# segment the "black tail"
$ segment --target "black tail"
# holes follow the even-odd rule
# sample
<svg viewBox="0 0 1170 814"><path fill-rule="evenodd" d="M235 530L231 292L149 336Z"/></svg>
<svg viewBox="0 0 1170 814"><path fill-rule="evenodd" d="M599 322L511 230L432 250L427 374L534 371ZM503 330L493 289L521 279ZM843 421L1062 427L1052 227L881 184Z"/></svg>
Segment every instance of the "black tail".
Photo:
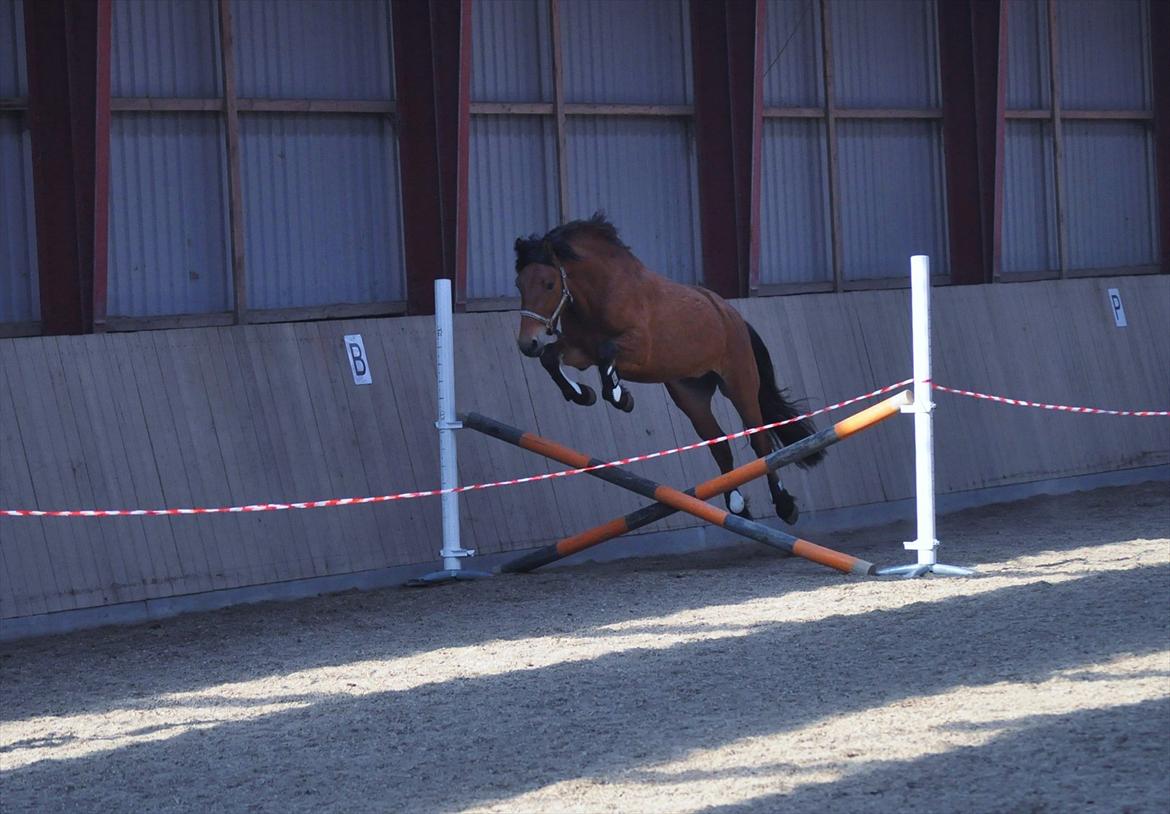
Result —
<svg viewBox="0 0 1170 814"><path fill-rule="evenodd" d="M802 414L799 406L786 400L785 393L777 387L773 365L770 355L761 338L752 326L748 325L752 346L760 376L759 404L765 424L789 419ZM784 446L788 446L815 433L816 428L811 418L784 425L775 430ZM824 459L824 451L818 451L806 457L796 464L802 468L810 468Z"/></svg>

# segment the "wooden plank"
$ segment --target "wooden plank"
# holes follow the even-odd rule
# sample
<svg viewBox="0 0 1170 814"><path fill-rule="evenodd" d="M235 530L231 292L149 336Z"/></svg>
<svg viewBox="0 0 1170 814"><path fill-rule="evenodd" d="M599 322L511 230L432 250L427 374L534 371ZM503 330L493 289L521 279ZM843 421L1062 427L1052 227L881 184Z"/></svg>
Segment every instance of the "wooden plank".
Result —
<svg viewBox="0 0 1170 814"><path fill-rule="evenodd" d="M166 406L166 414L174 440L174 457L169 464L183 470L185 491L180 506L195 507L213 506L226 496L222 489L222 463L217 474L211 457L218 453L209 449L214 438L206 408L206 400L197 364L193 364L190 332L151 332L143 338L152 343L160 368L160 389L157 394ZM196 561L205 568L198 574L214 589L234 587L227 574L235 565L235 554L220 547L219 521L236 519L210 516L186 516L177 519L192 527L193 543L201 548Z"/></svg>
<svg viewBox="0 0 1170 814"><path fill-rule="evenodd" d="M304 323L292 327L305 379L305 387L320 443L322 462L319 472L330 497L358 497L370 494L370 485L365 473L358 435L348 411L346 396L339 373L344 365L346 376L350 376L340 333L334 336L332 326L325 332L318 323ZM373 513L366 507L339 507L321 510L335 515L342 534L339 541L345 552L347 567L351 572L381 567L379 532Z"/></svg>
<svg viewBox="0 0 1170 814"><path fill-rule="evenodd" d="M400 420L393 414L395 379L390 363L382 349L381 334L388 323L370 320L337 324L334 335L339 347L344 334L362 334L372 378L372 385L356 386L349 377L342 388L356 435L370 494L390 494L413 490L421 487L413 475ZM417 499L370 507L378 533L379 560L386 565L410 562L410 552L406 542L423 538L428 534L423 515L430 499ZM322 335L330 333L322 327ZM350 376L343 372L343 380Z"/></svg>
<svg viewBox="0 0 1170 814"><path fill-rule="evenodd" d="M107 423L119 444L121 457L134 499L134 505L126 508L167 508L167 503L143 398L137 382L137 368L140 362L139 337L103 335L92 339L91 354L106 357L110 399L107 403L112 411L112 420ZM188 590L180 560L174 525L178 520L167 517L140 518L142 536L133 535L139 561L146 583L143 590L143 597L168 596Z"/></svg>
<svg viewBox="0 0 1170 814"><path fill-rule="evenodd" d="M0 619L44 613L55 607L62 589L51 564L45 525L49 521L27 518L0 518L0 536L5 541L0 550L3 555L7 584L3 586L4 608L0 613ZM30 467L29 455L22 437L16 401L16 385L21 381L16 372L17 343L0 339L0 449L4 450L6 465L0 468L0 502L5 508L22 509L38 508Z"/></svg>
<svg viewBox="0 0 1170 814"><path fill-rule="evenodd" d="M223 358L231 386L230 397L240 413L240 442L248 453L240 465L241 489L240 496L246 503L287 502L293 492L287 462L278 455L278 446L281 442L280 432L272 420L272 396L263 367L256 367L253 351L263 333L253 329L223 328L217 330L223 348ZM315 569L309 549L302 510L256 514L256 582L287 580L313 574Z"/></svg>
<svg viewBox="0 0 1170 814"><path fill-rule="evenodd" d="M216 502L222 505L243 505L271 500L270 493L261 488L264 477L257 469L258 453L255 436L246 429L250 419L239 395L238 370L228 370L221 333L217 328L198 332L197 336L200 347L193 357L206 398L207 417L210 422L207 444L216 450L219 468L214 474L219 483L212 493ZM237 549L226 565L230 584L253 584L255 580L272 577L264 554L266 539L276 532L276 513L235 514L232 525L217 523L217 529L229 534L229 544Z"/></svg>
<svg viewBox="0 0 1170 814"><path fill-rule="evenodd" d="M822 41L822 75L828 159L828 172L833 279L835 290L840 291L844 280L840 206L840 189L838 147L836 120L835 83L833 69L834 62L832 40L831 12L827 0L819 0L820 6Z"/></svg>
<svg viewBox="0 0 1170 814"><path fill-rule="evenodd" d="M857 323L848 317L843 298L834 296L819 297L818 318L809 322L810 337L817 354L829 363L822 365L822 374L828 389L824 400L831 403L866 391L866 384L873 381ZM830 485L834 506L850 506L882 501L884 497L884 488L881 480L880 453L873 434L865 433L832 450L833 467L826 472L832 477Z"/></svg>
<svg viewBox="0 0 1170 814"><path fill-rule="evenodd" d="M940 120L944 117L942 110L938 108L835 108L835 114L838 118L880 120Z"/></svg>
<svg viewBox="0 0 1170 814"><path fill-rule="evenodd" d="M258 374L266 377L272 399L269 416L278 435L275 439L279 465L287 466L291 490L289 500L316 500L330 497L328 477L321 472L325 464L320 435L307 390L305 374L292 325L284 324L250 332L249 343ZM345 550L344 530L336 513L324 510L301 511L315 576L351 571L348 555Z"/></svg>
<svg viewBox="0 0 1170 814"><path fill-rule="evenodd" d="M150 334L134 334L125 337L133 359L134 378L140 396L150 445L161 486L161 508L192 507L196 500L176 433L175 418L166 389L168 379L154 339ZM174 575L177 590L182 593L207 591L219 586L210 576L213 571L208 554L208 543L204 538L203 530L188 517L170 518L176 549L176 561L170 564L170 572Z"/></svg>
<svg viewBox="0 0 1170 814"><path fill-rule="evenodd" d="M244 216L243 212L237 88L237 78L232 11L230 0L219 0L218 11L220 42L220 70L223 99L225 145L228 173L228 213L233 289L233 305L235 322L240 323L245 321L247 308L246 260L244 241Z"/></svg>
<svg viewBox="0 0 1170 814"><path fill-rule="evenodd" d="M845 299L846 308L857 327L854 340L864 355L870 378L857 382L856 390L865 391L895 383L912 375L912 348L910 334L910 308L908 291L875 291L853 295ZM865 436L876 451L876 462L884 500L897 500L914 495L914 471L913 422L907 417L884 423L881 428ZM827 420L836 421L864 405L846 408Z"/></svg>
<svg viewBox="0 0 1170 814"><path fill-rule="evenodd" d="M456 403L460 411L476 410L522 428L531 427L531 410L522 372L513 358L519 353L506 354L504 344L506 317L466 315L457 318L455 324ZM471 546L483 553L494 553L513 541L527 542L541 523L538 508L555 500L550 483L541 483L514 488L502 488L467 494L461 501L461 517L466 514L470 518ZM514 474L534 471L539 462L530 453L476 433L458 434L460 479L463 483L501 480Z"/></svg>
<svg viewBox="0 0 1170 814"><path fill-rule="evenodd" d="M566 121L566 109L563 84L563 35L560 20L560 0L549 0L550 33L552 49L553 108L556 148L558 191L558 211L559 221L563 223L568 219L569 206L568 185Z"/></svg>
<svg viewBox="0 0 1170 814"><path fill-rule="evenodd" d="M397 471L409 474L408 486L395 486L395 491L436 489L439 485L437 438L434 428L437 412L433 319L421 318L416 320L396 320L384 322L375 343L367 343L367 350L372 353L371 344L376 344L387 364L392 383L392 395L381 408L381 420L385 425L395 421L399 427L386 429L392 440L400 436L406 459ZM410 538L400 540L400 548L404 561L413 563L437 560L441 544L441 511L438 499L426 498L411 502L421 529Z"/></svg>
<svg viewBox="0 0 1170 814"><path fill-rule="evenodd" d="M960 397L939 395L935 393L936 483L938 493L958 492L980 487L1004 471L1001 417L987 409L988 405ZM985 387L990 380L986 357L988 341L986 329L991 312L985 296L991 287L985 286L935 287L932 291L932 338L933 374L936 382L959 387ZM905 298L906 311L902 320L908 349L913 341L909 321L910 297Z"/></svg>
<svg viewBox="0 0 1170 814"><path fill-rule="evenodd" d="M1052 107L1052 118L1054 161L1054 193L1057 219L1059 266L1062 278L1069 270L1066 193L1063 180L1063 160L1064 154L1063 139L1061 82L1062 78L1059 29L1056 14L1056 0L1048 0L1047 6L1048 26L1048 42L1050 58L1050 95Z"/></svg>
<svg viewBox="0 0 1170 814"><path fill-rule="evenodd" d="M391 116L396 113L397 107L395 101L384 99L285 99L263 98L238 98L237 109L244 112L269 113L294 113L374 115Z"/></svg>
<svg viewBox="0 0 1170 814"><path fill-rule="evenodd" d="M90 359L87 348L91 343L83 336L62 336L54 339L62 365L63 381L67 396L60 406L69 429L76 433L87 489L82 490L82 497L89 508L120 508L128 506L127 495L120 490L109 440L111 433L103 421L103 405L98 404L96 376L104 372L104 359ZM95 553L103 579L103 604L128 601L139 598L142 580L141 570L127 530L119 528L123 519L95 519L68 520L89 525L100 546Z"/></svg>
<svg viewBox="0 0 1170 814"><path fill-rule="evenodd" d="M106 479L107 488L101 499L108 508L143 508L127 449L139 443L145 428L140 425L127 433L124 426L135 412L141 417L136 388L125 388L115 349L116 342L104 336L77 338L75 349L79 364L80 385L84 396L85 412L92 417L96 436L98 463ZM125 559L128 583L123 590L124 602L159 596L169 591L168 575L156 568L146 524L169 531L165 520L147 520L143 518L122 518L102 522L118 535ZM153 461L145 458L140 465L153 471Z"/></svg>
<svg viewBox="0 0 1170 814"><path fill-rule="evenodd" d="M22 341L19 352L4 365L11 368L10 382L36 500L35 508L52 509L84 508L78 484L81 462L68 443L60 410L63 401L60 364L51 338ZM49 572L54 574L58 591L48 598L50 611L92 606L102 603L101 591L93 579L98 570L94 550L98 543L91 535L91 528L75 521L63 520L45 525Z"/></svg>

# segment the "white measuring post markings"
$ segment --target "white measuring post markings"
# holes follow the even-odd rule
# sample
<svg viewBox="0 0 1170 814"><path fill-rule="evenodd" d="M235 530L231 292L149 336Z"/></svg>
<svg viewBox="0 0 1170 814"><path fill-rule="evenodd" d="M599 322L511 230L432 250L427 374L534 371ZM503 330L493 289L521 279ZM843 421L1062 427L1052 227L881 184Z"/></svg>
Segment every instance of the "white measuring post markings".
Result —
<svg viewBox="0 0 1170 814"><path fill-rule="evenodd" d="M935 480L933 440L932 364L931 357L930 258L924 255L911 256L911 308L912 330L913 403L902 408L903 412L913 414L915 446L915 490L917 539L904 543L905 548L917 552L917 564L879 569L878 575L900 574L915 577L930 572L949 575L966 575L974 573L968 569L938 564L936 554L938 543L936 535Z"/></svg>
<svg viewBox="0 0 1170 814"><path fill-rule="evenodd" d="M457 418L455 395L454 337L451 281L447 279L436 279L434 284L438 420L435 424L439 435L439 450L442 526L442 548L439 553L443 563L443 570L429 574L407 584L421 585L460 579L471 579L489 575L485 573L462 569L461 559L474 556L475 551L463 548L460 543L460 518L459 495L451 490L458 487L456 432L462 425Z"/></svg>
<svg viewBox="0 0 1170 814"><path fill-rule="evenodd" d="M930 302L930 261L928 256L916 255L911 258L911 296L912 304L913 404L902 409L913 413L915 433L915 465L917 536L915 541L905 543L905 548L918 551L918 565L932 565L936 563L935 480L933 445L933 422Z"/></svg>

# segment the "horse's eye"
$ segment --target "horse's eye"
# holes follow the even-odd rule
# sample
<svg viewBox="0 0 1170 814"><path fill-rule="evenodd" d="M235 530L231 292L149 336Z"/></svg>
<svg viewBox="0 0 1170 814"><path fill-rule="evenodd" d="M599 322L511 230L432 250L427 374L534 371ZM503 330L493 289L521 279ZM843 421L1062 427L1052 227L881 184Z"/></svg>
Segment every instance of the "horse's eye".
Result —
<svg viewBox="0 0 1170 814"><path fill-rule="evenodd" d="M551 281L547 282L546 282L545 286L546 290L550 290L551 291L554 287L554 283Z"/></svg>

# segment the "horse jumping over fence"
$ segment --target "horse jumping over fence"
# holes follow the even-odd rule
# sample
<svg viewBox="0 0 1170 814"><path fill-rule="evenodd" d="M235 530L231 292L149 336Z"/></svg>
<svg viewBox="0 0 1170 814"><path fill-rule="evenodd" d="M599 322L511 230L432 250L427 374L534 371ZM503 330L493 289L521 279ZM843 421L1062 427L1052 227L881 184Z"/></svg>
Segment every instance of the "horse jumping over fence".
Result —
<svg viewBox="0 0 1170 814"><path fill-rule="evenodd" d="M564 364L582 371L596 365L601 373L602 398L625 413L633 409L633 396L621 382L664 383L673 401L688 417L704 441L725 435L710 407L716 389L729 399L747 428L797 417L800 411L777 385L770 355L760 336L725 300L709 290L673 282L646 268L618 237L618 231L599 211L591 219L568 222L541 236L518 237L515 242L517 285L521 295L521 323L517 341L521 353L538 359L568 401L587 406L597 401L593 389L568 377ZM750 437L756 456L765 458L778 444L788 446L817 432L811 420L807 419ZM769 488L778 517L792 525L799 515L796 503L774 472L768 473ZM722 474L733 469L733 454L727 441L711 446L711 452ZM734 488L723 495L730 512L750 517L742 494ZM817 451L796 463L803 468L817 464L825 453Z"/></svg>

